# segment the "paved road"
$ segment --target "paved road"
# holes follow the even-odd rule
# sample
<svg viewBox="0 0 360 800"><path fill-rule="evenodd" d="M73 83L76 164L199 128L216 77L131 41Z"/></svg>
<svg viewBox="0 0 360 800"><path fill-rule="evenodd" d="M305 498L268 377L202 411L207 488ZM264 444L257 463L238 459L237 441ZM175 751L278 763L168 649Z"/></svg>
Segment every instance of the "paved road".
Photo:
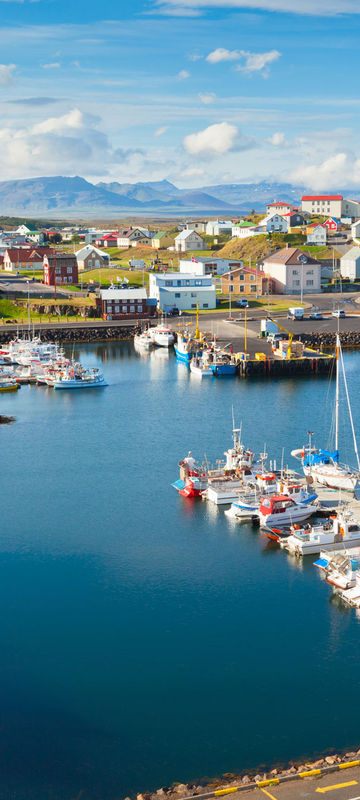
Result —
<svg viewBox="0 0 360 800"><path fill-rule="evenodd" d="M320 800L322 797L328 800L360 800L360 767L338 771L319 778L308 778L278 785L267 787L263 789L257 788L247 792L237 792L229 796L235 800L244 800L244 798L251 800L270 798L270 800Z"/></svg>

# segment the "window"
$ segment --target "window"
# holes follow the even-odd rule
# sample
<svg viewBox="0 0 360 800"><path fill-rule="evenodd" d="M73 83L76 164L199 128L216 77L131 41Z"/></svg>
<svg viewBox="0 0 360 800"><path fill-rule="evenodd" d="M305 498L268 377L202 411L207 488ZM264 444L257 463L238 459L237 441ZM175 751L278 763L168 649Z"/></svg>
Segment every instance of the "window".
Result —
<svg viewBox="0 0 360 800"><path fill-rule="evenodd" d="M244 285L240 285L239 288L240 294L242 291L243 293L245 288Z"/></svg>
<svg viewBox="0 0 360 800"><path fill-rule="evenodd" d="M190 280L185 280L185 284L186 286L190 286Z"/></svg>
<svg viewBox="0 0 360 800"><path fill-rule="evenodd" d="M191 307L191 308L195 308L198 306L196 304L192 304Z"/></svg>
<svg viewBox="0 0 360 800"><path fill-rule="evenodd" d="M250 275L250 281L253 281L251 282L255 281L255 277L254 275Z"/></svg>
<svg viewBox="0 0 360 800"><path fill-rule="evenodd" d="M300 286L300 280L294 280L293 282L293 286Z"/></svg>
<svg viewBox="0 0 360 800"><path fill-rule="evenodd" d="M313 280L306 280L306 285L309 286L313 286L314 282Z"/></svg>
<svg viewBox="0 0 360 800"><path fill-rule="evenodd" d="M122 307L122 313L127 313L127 307L128 306L124 305Z"/></svg>
<svg viewBox="0 0 360 800"><path fill-rule="evenodd" d="M70 274L72 273L72 267L67 267L67 273Z"/></svg>
<svg viewBox="0 0 360 800"><path fill-rule="evenodd" d="M293 275L297 275L299 274L298 270L292 270L292 275L295 276Z"/></svg>
<svg viewBox="0 0 360 800"><path fill-rule="evenodd" d="M181 286L181 280L177 280L176 283L177 286Z"/></svg>
<svg viewBox="0 0 360 800"><path fill-rule="evenodd" d="M175 293L175 298L180 298L181 294L179 293Z"/></svg>
<svg viewBox="0 0 360 800"><path fill-rule="evenodd" d="M244 273L240 273L239 276L239 280L244 281L245 278Z"/></svg>
<svg viewBox="0 0 360 800"><path fill-rule="evenodd" d="M208 308L208 303L204 303L202 307L204 308Z"/></svg>
<svg viewBox="0 0 360 800"><path fill-rule="evenodd" d="M257 292L257 287L256 285L252 285L250 288L250 291L253 292Z"/></svg>
<svg viewBox="0 0 360 800"><path fill-rule="evenodd" d="M142 309L142 304L138 304L137 309L138 312L142 312L143 308Z"/></svg>
<svg viewBox="0 0 360 800"><path fill-rule="evenodd" d="M306 275L312 275L314 274L314 270L307 270L306 273Z"/></svg>
<svg viewBox="0 0 360 800"><path fill-rule="evenodd" d="M201 286L202 284L201 280L195 280L195 285L197 286Z"/></svg>
<svg viewBox="0 0 360 800"><path fill-rule="evenodd" d="M136 306L132 305L130 307L130 313L134 313L135 311L135 307Z"/></svg>
<svg viewBox="0 0 360 800"><path fill-rule="evenodd" d="M234 290L234 286L230 285L229 286L229 291L231 294Z"/></svg>
<svg viewBox="0 0 360 800"><path fill-rule="evenodd" d="M115 312L119 313L120 309L119 304L116 304L115 307Z"/></svg>
<svg viewBox="0 0 360 800"><path fill-rule="evenodd" d="M166 280L165 282L165 286L172 286L173 284L174 283L170 280Z"/></svg>

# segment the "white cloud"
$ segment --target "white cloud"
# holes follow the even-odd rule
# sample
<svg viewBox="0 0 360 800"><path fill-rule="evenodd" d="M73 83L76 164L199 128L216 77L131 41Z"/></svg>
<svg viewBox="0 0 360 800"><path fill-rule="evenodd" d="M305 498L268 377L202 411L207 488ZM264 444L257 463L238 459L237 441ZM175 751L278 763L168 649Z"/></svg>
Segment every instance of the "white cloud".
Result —
<svg viewBox="0 0 360 800"><path fill-rule="evenodd" d="M193 62L195 62L201 59L202 59L202 55L199 54L194 52L188 55L188 59Z"/></svg>
<svg viewBox="0 0 360 800"><path fill-rule="evenodd" d="M281 55L280 51L274 50L261 53L256 53L241 51L241 55L245 62L236 66L236 70L243 72L249 75L259 72L263 77L267 77L269 72L269 65L277 60Z"/></svg>
<svg viewBox="0 0 360 800"><path fill-rule="evenodd" d="M255 142L249 137L243 136L236 126L225 122L211 125L203 130L186 136L183 141L183 147L190 155L202 157L216 157L224 155L232 151L237 151L249 149L254 146Z"/></svg>
<svg viewBox="0 0 360 800"><path fill-rule="evenodd" d="M189 168L185 170L184 169L183 175L189 177L193 177L195 178L204 176L205 172L203 169L197 168Z"/></svg>
<svg viewBox="0 0 360 800"><path fill-rule="evenodd" d="M281 146L285 144L285 134L282 132L275 132L272 136L265 140L268 142L268 143L276 147Z"/></svg>
<svg viewBox="0 0 360 800"><path fill-rule="evenodd" d="M288 0L173 0L156 0L154 7L157 13L182 16L203 12L214 8L227 9L238 9L261 10L299 15L320 16L335 16L345 14L360 14L360 8L358 0L329 0L325 3L321 0L303 0L299 3L294 2L290 4Z"/></svg>
<svg viewBox="0 0 360 800"><path fill-rule="evenodd" d="M180 80L184 80L189 78L190 77L190 73L186 70L182 70L177 74L177 78Z"/></svg>
<svg viewBox="0 0 360 800"><path fill-rule="evenodd" d="M291 175L291 179L316 191L324 191L342 188L345 186L349 186L357 187L360 181L360 159L355 157L353 153L340 152L328 158L320 164L303 165L296 169Z"/></svg>
<svg viewBox="0 0 360 800"><path fill-rule="evenodd" d="M16 66L15 64L3 65L5 64L0 64L0 85L11 85L14 81L13 71L15 70Z"/></svg>
<svg viewBox="0 0 360 800"><path fill-rule="evenodd" d="M32 128L32 132L36 134L57 133L65 133L69 130L82 130L97 123L100 119L86 113L85 114L76 108L66 114L59 117L51 117L37 124Z"/></svg>
<svg viewBox="0 0 360 800"><path fill-rule="evenodd" d="M43 64L42 67L44 69L55 69L60 68L61 65L60 62L50 62L52 63Z"/></svg>
<svg viewBox="0 0 360 800"><path fill-rule="evenodd" d="M154 132L154 136L156 137L159 137L163 135L168 129L168 126L164 126L159 128Z"/></svg>
<svg viewBox="0 0 360 800"><path fill-rule="evenodd" d="M231 51L227 49L223 48L218 48L211 52L210 52L206 58L207 62L215 64L224 61L229 61L238 60L241 56L241 52L236 50Z"/></svg>
<svg viewBox="0 0 360 800"><path fill-rule="evenodd" d="M198 95L199 98L204 105L208 105L214 103L216 99L216 94L212 92L208 93L201 93L201 91Z"/></svg>

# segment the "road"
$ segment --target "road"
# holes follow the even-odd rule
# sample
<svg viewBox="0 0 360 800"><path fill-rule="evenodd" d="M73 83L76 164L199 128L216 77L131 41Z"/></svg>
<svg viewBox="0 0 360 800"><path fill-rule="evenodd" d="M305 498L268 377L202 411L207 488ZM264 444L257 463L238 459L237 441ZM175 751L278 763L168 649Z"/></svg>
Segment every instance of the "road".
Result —
<svg viewBox="0 0 360 800"><path fill-rule="evenodd" d="M244 798L253 799L270 798L270 800L320 800L322 797L328 800L360 800L360 766L348 769L336 771L319 778L306 778L274 786L268 786L265 788L258 788L244 792L236 792L230 796L235 800L244 800Z"/></svg>

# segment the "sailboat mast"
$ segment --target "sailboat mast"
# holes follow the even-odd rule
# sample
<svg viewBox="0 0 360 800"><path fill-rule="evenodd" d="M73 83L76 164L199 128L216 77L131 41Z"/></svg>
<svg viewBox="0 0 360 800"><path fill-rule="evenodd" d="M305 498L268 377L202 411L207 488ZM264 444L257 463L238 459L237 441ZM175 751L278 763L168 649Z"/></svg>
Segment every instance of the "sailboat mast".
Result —
<svg viewBox="0 0 360 800"><path fill-rule="evenodd" d="M339 424L338 426L339 420L339 357L340 341L339 332L336 335L336 390L335 413L335 450L338 451L338 430Z"/></svg>

